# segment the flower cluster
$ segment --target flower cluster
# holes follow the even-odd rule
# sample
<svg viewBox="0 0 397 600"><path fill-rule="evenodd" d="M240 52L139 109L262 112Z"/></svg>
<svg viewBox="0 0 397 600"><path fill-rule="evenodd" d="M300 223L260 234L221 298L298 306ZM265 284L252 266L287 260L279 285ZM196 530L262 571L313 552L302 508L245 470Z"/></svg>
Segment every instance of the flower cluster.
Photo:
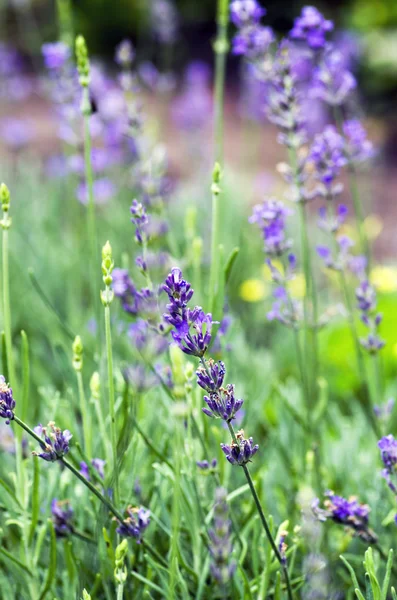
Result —
<svg viewBox="0 0 397 600"><path fill-rule="evenodd" d="M372 142L368 139L366 130L358 119L350 119L352 120L345 121L343 125L343 131L345 138L345 153L348 160L352 164L365 162L373 157L375 153Z"/></svg>
<svg viewBox="0 0 397 600"><path fill-rule="evenodd" d="M5 380L4 376L0 374L0 417L6 419L6 424L10 424L10 421L14 419L14 414L13 410L15 407L16 403L13 397L12 388L9 387Z"/></svg>
<svg viewBox="0 0 397 600"><path fill-rule="evenodd" d="M58 537L65 537L73 533L74 528L72 523L73 515L73 510L68 501L59 501L54 497L51 504L51 508L52 518L56 535Z"/></svg>
<svg viewBox="0 0 397 600"><path fill-rule="evenodd" d="M381 458L385 468L383 469L382 474L393 493L397 494L397 486L393 483L392 478L396 476L397 454L397 440L390 434L385 436L378 442L378 446L381 452Z"/></svg>
<svg viewBox="0 0 397 600"><path fill-rule="evenodd" d="M331 490L325 493L326 499L324 502L324 508L320 508L320 503L318 498L312 503L312 509L315 515L321 522L330 519L339 524L341 524L353 530L355 535L368 543L376 543L377 538L373 531L369 527L369 515L370 509L368 505L359 503L354 496L348 499L335 495Z"/></svg>
<svg viewBox="0 0 397 600"><path fill-rule="evenodd" d="M264 250L265 254L273 256L280 256L293 245L290 239L286 239L286 217L292 214L292 211L285 206L283 202L271 198L266 200L261 204L254 206L253 213L249 220L251 224L257 224L262 231L264 243Z"/></svg>
<svg viewBox="0 0 397 600"><path fill-rule="evenodd" d="M335 184L335 181L339 175L341 169L346 163L345 152L345 145L343 137L337 131L335 126L328 125L321 134L316 135L309 153L309 159L313 164L315 171L315 177L319 183L317 193L326 198L331 199L342 191L341 184Z"/></svg>
<svg viewBox="0 0 397 600"><path fill-rule="evenodd" d="M104 479L104 469L106 461L98 458L94 458L91 462L93 468L98 474L101 479ZM91 479L88 466L86 462L82 461L80 463L80 472L87 480Z"/></svg>
<svg viewBox="0 0 397 600"><path fill-rule="evenodd" d="M198 385L210 395L203 397L207 405L202 410L208 417L221 419L231 428L230 422L235 418L236 414L243 404L243 400L235 398L234 385L223 386L226 370L223 362L204 358L211 340L211 332L212 318L211 314L205 315L200 307L195 307L192 311L187 306L192 297L194 292L190 284L183 278L181 270L175 267L166 278L163 288L166 292L170 301L167 305L168 312L164 316L165 321L172 325L173 329L172 334L180 349L187 354L200 358L200 365L196 372ZM245 465L257 451L259 447L253 444L252 438L245 439L241 430L230 446L221 443L222 449L230 463L234 465ZM205 330L201 323L206 322ZM189 332L191 327L194 332Z"/></svg>
<svg viewBox="0 0 397 600"><path fill-rule="evenodd" d="M214 418L220 418L227 422L229 422L234 419L236 414L243 404L243 400L235 398L234 385L230 384L223 388L223 381L226 370L224 363L220 361L216 364L211 358L207 361L203 359L196 373L198 385L208 392L210 396L204 396L204 400L208 407L201 410L208 416Z"/></svg>
<svg viewBox="0 0 397 600"><path fill-rule="evenodd" d="M231 557L232 552L231 531L231 522L227 515L229 511L226 498L227 497L226 490L222 488L217 488L214 509L213 527L209 530L210 544L210 551L212 560L210 568L212 576L219 585L224 585L228 583L236 570L236 562Z"/></svg>
<svg viewBox="0 0 397 600"><path fill-rule="evenodd" d="M136 538L137 544L141 542L143 534L150 522L150 511L143 508L144 507L137 508L130 506L126 509L127 516L119 525L116 532L123 536Z"/></svg>
<svg viewBox="0 0 397 600"><path fill-rule="evenodd" d="M240 430L236 435L236 441L232 440L231 445L221 444L221 448L229 462L233 465L243 466L247 464L259 449L259 445L253 443L253 438L246 439L244 436L244 431Z"/></svg>
<svg viewBox="0 0 397 600"><path fill-rule="evenodd" d="M142 244L144 240L147 236L147 226L149 223L149 218L147 214L144 206L135 199L134 199L130 208L131 216L132 214L131 222L135 225L136 229L135 238L138 244Z"/></svg>
<svg viewBox="0 0 397 600"><path fill-rule="evenodd" d="M235 55L243 55L252 60L258 59L262 55L267 52L270 45L274 40L274 34L271 28L260 25L260 20L266 13L265 9L261 8L256 0L233 0L230 5L230 12L232 21L238 29L238 33L234 36L232 50Z"/></svg>
<svg viewBox="0 0 397 600"><path fill-rule="evenodd" d="M295 19L293 28L290 33L291 38L299 40L304 40L312 50L317 50L325 48L326 42L326 35L335 28L331 20L326 20L320 12L314 6L305 6L302 10L301 16Z"/></svg>
<svg viewBox="0 0 397 600"><path fill-rule="evenodd" d="M69 430L62 431L60 428L56 427L54 422L50 422L47 427L43 427L40 423L34 430L38 436L43 437L44 441L42 444L42 452L33 452L34 455L42 458L47 461L52 462L60 459L69 452L69 443L72 437L72 435Z"/></svg>
<svg viewBox="0 0 397 600"><path fill-rule="evenodd" d="M322 100L331 106L337 106L343 104L355 89L357 84L354 75L346 68L344 56L337 50L332 47L326 50L318 66L314 68L311 81L310 93L312 97Z"/></svg>
<svg viewBox="0 0 397 600"><path fill-rule="evenodd" d="M197 306L191 310L187 305L193 294L190 284L183 279L181 271L177 268L173 268L171 272L168 276L163 286L163 290L167 293L169 300L167 307L168 313L164 313L164 320L173 326L172 337L184 353L198 357L203 357L211 341L211 334L213 321L211 313L205 314L201 308Z"/></svg>
<svg viewBox="0 0 397 600"><path fill-rule="evenodd" d="M357 303L357 307L361 313L361 319L368 330L367 337L359 339L361 344L370 354L375 354L384 347L385 343L383 339L379 335L378 330L382 320L382 314L377 312L376 313L377 299L376 292L374 288L367 279L360 280L360 282L355 291Z"/></svg>
<svg viewBox="0 0 397 600"><path fill-rule="evenodd" d="M196 464L200 470L204 471L205 472L212 472L216 469L217 465L217 459L213 458L210 462L207 460L197 461Z"/></svg>

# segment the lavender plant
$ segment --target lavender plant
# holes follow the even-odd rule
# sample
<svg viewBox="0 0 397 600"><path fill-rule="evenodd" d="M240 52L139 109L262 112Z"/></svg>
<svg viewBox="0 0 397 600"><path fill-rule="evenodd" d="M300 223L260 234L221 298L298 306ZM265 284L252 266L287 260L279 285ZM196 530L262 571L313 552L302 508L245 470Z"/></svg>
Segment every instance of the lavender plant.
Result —
<svg viewBox="0 0 397 600"><path fill-rule="evenodd" d="M339 598L393 599L395 506L390 509L386 486L379 484L376 446L368 441L375 432L387 488L397 496L395 431L394 328L396 277L394 266L377 267L370 240L381 227L366 198L368 164L383 154L375 150L361 117L352 40L340 37L333 22L312 5L304 7L283 39L271 26L275 13L255 0L218 0L215 10L214 69L201 60L186 64L186 23L173 2L160 0L142 7L149 31L117 43L113 65L103 63L86 49L98 47L92 23L82 23L70 0L58 0L59 36L47 24L32 60L41 55L47 74L35 80L22 53L0 43L0 109L14 108L0 123L0 144L10 151L2 166L7 183L0 186L2 236L0 338L0 446L3 458L0 479L0 587L3 600L23 599L196 598L320 599ZM228 93L228 50L243 64L242 112L256 121L234 119L232 136L228 121L234 110L234 96ZM16 110L45 96L45 126L20 117ZM277 163L278 183L267 174L256 179L253 159L264 156ZM103 289L99 291L98 238L109 241L102 250ZM54 129L54 138L41 156L40 132ZM73 23L85 30L88 41L78 35L73 54ZM215 164L210 187L205 184L209 163ZM233 141L239 133L237 162ZM276 136L280 150L273 147L271 136ZM258 185L266 195L257 200Z"/></svg>

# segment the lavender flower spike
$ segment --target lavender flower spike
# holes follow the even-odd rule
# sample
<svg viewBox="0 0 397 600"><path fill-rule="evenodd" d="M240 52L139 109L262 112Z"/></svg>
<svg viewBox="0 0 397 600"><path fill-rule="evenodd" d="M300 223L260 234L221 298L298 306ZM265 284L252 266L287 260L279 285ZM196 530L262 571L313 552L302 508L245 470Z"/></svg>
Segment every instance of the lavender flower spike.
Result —
<svg viewBox="0 0 397 600"><path fill-rule="evenodd" d="M195 356L200 358L203 357L208 348L211 341L211 334L213 321L211 313L205 314L200 307L195 307L193 310L187 309L186 315L186 319L180 323L172 333L173 338L183 352L189 355ZM193 331L191 334L190 327Z"/></svg>
<svg viewBox="0 0 397 600"><path fill-rule="evenodd" d="M51 510L55 532L57 537L65 537L74 532L72 523L73 511L68 501L58 501L55 497L51 504Z"/></svg>
<svg viewBox="0 0 397 600"><path fill-rule="evenodd" d="M378 442L378 446L381 452L381 456L383 463L385 467L382 471L382 475L386 481L388 486L394 494L397 494L397 488L396 484L392 481L392 477L396 475L397 455L397 442L392 434L387 435L389 436L385 436Z"/></svg>
<svg viewBox="0 0 397 600"><path fill-rule="evenodd" d="M230 17L235 26L239 28L247 24L258 23L262 16L266 15L266 10L260 6L256 0L233 0L230 5Z"/></svg>
<svg viewBox="0 0 397 600"><path fill-rule="evenodd" d="M221 448L229 462L233 465L238 465L242 466L247 464L259 449L259 446L253 444L253 438L245 439L243 430L240 430L237 434L237 443L233 441L230 445L221 444Z"/></svg>
<svg viewBox="0 0 397 600"><path fill-rule="evenodd" d="M215 393L211 393L210 396L204 396L204 400L209 408L203 408L202 411L208 416L214 418L220 418L227 422L229 422L234 419L236 414L243 404L243 399L236 399L234 393L234 385L229 384L226 388L221 388Z"/></svg>
<svg viewBox="0 0 397 600"><path fill-rule="evenodd" d="M222 387L226 370L224 363L221 361L216 362L210 359L206 363L207 369L200 365L196 372L197 378L197 382L200 387L209 393L212 394L216 393Z"/></svg>
<svg viewBox="0 0 397 600"><path fill-rule="evenodd" d="M353 497L346 499L341 496L337 496L331 491L327 491L325 494L327 498L324 503L324 509L319 508L319 500L315 499L312 505L313 512L320 521L324 521L330 519L336 522L354 530L355 534L363 540L369 543L376 543L377 538L374 532L370 530L368 525L370 509L368 505L358 503L357 499Z"/></svg>
<svg viewBox="0 0 397 600"><path fill-rule="evenodd" d="M171 318L166 320L171 324L176 325L180 320L175 321L172 317L177 315L181 315L192 297L194 292L189 283L183 279L181 270L178 268L173 268L167 277L163 286L163 289L168 295L170 302L167 306Z"/></svg>
<svg viewBox="0 0 397 600"><path fill-rule="evenodd" d="M295 19L294 26L289 35L294 39L304 40L311 49L315 50L324 49L326 42L326 34L333 30L334 26L331 20L326 20L320 12L314 6L305 6L302 10L301 16Z"/></svg>
<svg viewBox="0 0 397 600"><path fill-rule="evenodd" d="M236 567L235 561L231 559L232 548L231 537L231 522L228 517L228 506L226 500L226 490L219 487L216 491L216 500L214 508L214 513L213 528L209 530L210 544L210 551L212 560L210 568L213 578L221 585L225 585L234 574Z"/></svg>
<svg viewBox="0 0 397 600"><path fill-rule="evenodd" d="M61 458L69 452L69 442L72 437L72 435L69 430L65 430L62 432L60 428L56 427L54 422L50 422L46 428L41 425L37 426L34 430L36 434L43 437L44 441L42 447L44 451L40 453L34 452L32 454L40 457L49 462L53 462Z"/></svg>
<svg viewBox="0 0 397 600"><path fill-rule="evenodd" d="M14 415L13 411L16 403L13 397L12 388L9 387L5 380L4 376L0 374L0 417L6 419L6 424L10 424L10 421L14 419Z"/></svg>
<svg viewBox="0 0 397 600"><path fill-rule="evenodd" d="M150 523L150 511L143 508L136 508L129 506L126 510L127 516L119 526L116 532L123 536L136 538L137 544L141 542L143 533Z"/></svg>

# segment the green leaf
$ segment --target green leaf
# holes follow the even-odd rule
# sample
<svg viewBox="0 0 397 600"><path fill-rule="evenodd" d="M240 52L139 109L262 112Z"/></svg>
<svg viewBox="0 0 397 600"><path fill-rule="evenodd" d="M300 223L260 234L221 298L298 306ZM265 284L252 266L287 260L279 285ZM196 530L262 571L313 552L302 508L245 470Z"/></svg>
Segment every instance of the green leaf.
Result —
<svg viewBox="0 0 397 600"><path fill-rule="evenodd" d="M392 596L392 600L397 600L397 594L394 587L392 587L391 590Z"/></svg>
<svg viewBox="0 0 397 600"><path fill-rule="evenodd" d="M225 286L228 284L231 274L233 268L236 260L240 251L240 247L235 247L232 251L228 258L225 266L224 273Z"/></svg>
<svg viewBox="0 0 397 600"><path fill-rule="evenodd" d="M23 563L16 558L15 558L13 554L12 554L6 550L4 548L0 547L0 554L7 558L8 559L23 570L32 577L33 577L33 573L31 571L28 566Z"/></svg>
<svg viewBox="0 0 397 600"><path fill-rule="evenodd" d="M32 497L31 520L31 524L29 532L29 544L31 544L35 533L38 522L39 517L40 501L39 493L40 473L40 460L33 460L33 474Z"/></svg>
<svg viewBox="0 0 397 600"><path fill-rule="evenodd" d="M360 587L357 580L354 569L353 568L350 564L343 556L344 555L340 555L340 558L346 567L349 571L356 593L357 595L357 588L360 592Z"/></svg>
<svg viewBox="0 0 397 600"><path fill-rule="evenodd" d="M48 519L48 526L50 530L50 552L49 563L47 573L47 577L42 591L40 595L39 600L43 600L47 594L51 589L52 583L55 577L56 571L56 564L57 560L56 551L56 539L54 527L52 521Z"/></svg>
<svg viewBox="0 0 397 600"><path fill-rule="evenodd" d="M388 558L385 575L382 588L382 600L387 600L388 591L390 580L393 563L393 556L394 552L391 548L388 555Z"/></svg>
<svg viewBox="0 0 397 600"><path fill-rule="evenodd" d="M358 599L359 600L366 600L365 598L359 589L355 589L355 593Z"/></svg>

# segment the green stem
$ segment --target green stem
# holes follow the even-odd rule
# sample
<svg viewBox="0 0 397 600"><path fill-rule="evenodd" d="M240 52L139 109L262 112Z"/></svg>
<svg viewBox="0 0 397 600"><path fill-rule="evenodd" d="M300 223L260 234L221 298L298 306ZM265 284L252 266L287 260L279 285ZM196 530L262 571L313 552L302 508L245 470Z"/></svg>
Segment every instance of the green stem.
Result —
<svg viewBox="0 0 397 600"><path fill-rule="evenodd" d="M257 493L252 479L246 464L243 464L242 467L249 486L265 532L276 558L282 569L285 581L289 600L293 600L292 590L287 566L284 561L276 544L270 529L262 507ZM236 437L233 426L228 421L228 427L234 443L240 445Z"/></svg>
<svg viewBox="0 0 397 600"><path fill-rule="evenodd" d="M90 249L91 259L91 275L92 297L95 309L98 324L100 321L99 284L96 274L97 240L95 209L93 186L94 179L93 174L91 152L90 114L84 114L84 150L85 170L86 186L88 194L87 219L87 225L88 241ZM84 87L83 92L86 96L86 100L85 104L89 106L88 88ZM100 330L98 326L98 337Z"/></svg>
<svg viewBox="0 0 397 600"><path fill-rule="evenodd" d="M120 583L119 582L117 589L117 600L123 600L123 594L124 584Z"/></svg>
<svg viewBox="0 0 397 600"><path fill-rule="evenodd" d="M213 191L212 196L212 219L211 242L211 257L210 280L210 308L214 317L217 292L217 287L219 284L219 261L220 257L219 252L219 233L220 219L219 191Z"/></svg>
<svg viewBox="0 0 397 600"><path fill-rule="evenodd" d="M215 160L221 164L223 163L223 148L224 106L224 89L225 79L226 57L228 50L227 30L228 18L229 0L218 0L217 9L217 36L214 44L215 60L214 120L214 132Z"/></svg>
<svg viewBox="0 0 397 600"><path fill-rule="evenodd" d="M9 257L8 228L3 228L2 235L2 254L3 288L3 313L4 323L5 339L9 379L13 387L16 387L16 380L13 353L12 341L11 320L10 300L9 283ZM3 219L6 219L6 215L4 215Z"/></svg>
<svg viewBox="0 0 397 600"><path fill-rule="evenodd" d="M79 397L81 414L82 416L83 429L84 443L84 448L87 455L91 458L92 454L91 447L91 429L89 417L87 410L87 403L85 395L84 388L83 380L81 371L76 371L78 386Z"/></svg>
<svg viewBox="0 0 397 600"><path fill-rule="evenodd" d="M112 456L113 460L113 469L115 481L114 490L116 504L119 504L119 479L117 455L117 437L116 428L115 405L115 395L113 369L113 358L111 333L110 312L110 308L108 304L105 308L105 324L106 346L107 355L108 375L109 407L109 409L111 432Z"/></svg>

